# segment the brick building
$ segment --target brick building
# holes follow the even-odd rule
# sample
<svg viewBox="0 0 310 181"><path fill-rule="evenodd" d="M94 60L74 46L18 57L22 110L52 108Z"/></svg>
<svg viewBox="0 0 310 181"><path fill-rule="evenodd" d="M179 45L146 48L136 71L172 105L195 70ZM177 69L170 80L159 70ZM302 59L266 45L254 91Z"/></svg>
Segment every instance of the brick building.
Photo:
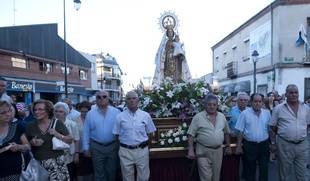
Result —
<svg viewBox="0 0 310 181"><path fill-rule="evenodd" d="M17 97L17 101L25 102L29 104L33 101L40 98L47 99L55 102L65 97L64 92L64 73L65 69L64 64L64 41L57 33L57 24L42 24L38 25L33 25L6 27L0 27L0 75L8 80L8 85L7 90L9 95L14 93ZM89 90L91 86L90 73L91 63L76 50L67 43L67 48L68 96L75 102L81 101L87 99L93 93Z"/></svg>

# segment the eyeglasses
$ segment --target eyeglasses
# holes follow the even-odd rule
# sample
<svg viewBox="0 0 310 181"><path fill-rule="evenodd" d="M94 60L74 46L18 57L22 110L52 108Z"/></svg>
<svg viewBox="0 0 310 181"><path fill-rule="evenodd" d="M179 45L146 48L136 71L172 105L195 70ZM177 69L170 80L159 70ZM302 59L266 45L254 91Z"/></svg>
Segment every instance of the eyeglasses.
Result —
<svg viewBox="0 0 310 181"><path fill-rule="evenodd" d="M107 95L100 96L98 95L97 94L96 99L104 99L108 97Z"/></svg>

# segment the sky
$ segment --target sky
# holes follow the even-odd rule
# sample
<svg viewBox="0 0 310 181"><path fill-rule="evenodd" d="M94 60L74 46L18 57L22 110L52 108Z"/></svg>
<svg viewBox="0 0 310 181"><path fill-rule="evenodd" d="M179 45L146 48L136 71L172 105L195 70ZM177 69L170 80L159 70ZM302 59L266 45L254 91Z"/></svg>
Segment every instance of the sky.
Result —
<svg viewBox="0 0 310 181"><path fill-rule="evenodd" d="M214 1L208 0L102 0L81 0L81 7L77 12L74 8L73 0L66 0L66 30L67 42L77 50L93 54L102 52L110 54L115 57L123 72L123 84L125 91L131 89L138 84L141 79L145 84L149 84L148 77L154 76L155 66L155 56L161 40L163 33L159 27L159 17L166 11L170 11L175 13L179 20L179 24L178 31L180 35L180 41L184 43L187 61L193 78L198 78L212 72L212 52L211 47L222 39L264 8L270 4L273 0L218 0ZM59 36L63 37L63 0L0 0L0 27L18 25L58 23L58 32Z"/></svg>

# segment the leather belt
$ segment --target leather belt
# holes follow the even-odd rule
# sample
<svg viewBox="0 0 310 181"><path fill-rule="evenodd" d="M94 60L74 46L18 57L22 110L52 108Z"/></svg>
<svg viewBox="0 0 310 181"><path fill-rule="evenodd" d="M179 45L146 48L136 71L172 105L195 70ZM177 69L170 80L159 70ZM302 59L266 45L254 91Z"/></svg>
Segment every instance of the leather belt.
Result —
<svg viewBox="0 0 310 181"><path fill-rule="evenodd" d="M121 143L120 142L120 146L126 148L130 149L145 148L147 145L148 147L148 141L144 141L146 142L143 142L138 145L129 145Z"/></svg>
<svg viewBox="0 0 310 181"><path fill-rule="evenodd" d="M259 144L267 142L269 142L269 139L268 139L261 141L249 141L245 139L243 139L243 141L254 144Z"/></svg>
<svg viewBox="0 0 310 181"><path fill-rule="evenodd" d="M288 140L279 135L278 135L281 139L289 143L295 144L299 144L303 142L304 140L305 142L305 139L303 140L294 141Z"/></svg>
<svg viewBox="0 0 310 181"><path fill-rule="evenodd" d="M103 143L96 141L92 139L90 140L93 141L95 143L105 147L110 145L116 142L115 140L111 141L112 142Z"/></svg>

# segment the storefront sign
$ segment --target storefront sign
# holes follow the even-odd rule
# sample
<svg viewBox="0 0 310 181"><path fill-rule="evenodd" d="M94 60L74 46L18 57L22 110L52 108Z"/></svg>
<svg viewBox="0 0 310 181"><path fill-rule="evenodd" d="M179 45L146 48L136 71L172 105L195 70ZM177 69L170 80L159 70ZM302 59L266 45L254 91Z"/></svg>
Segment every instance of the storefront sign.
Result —
<svg viewBox="0 0 310 181"><path fill-rule="evenodd" d="M67 87L68 94L69 93L73 93L74 92L74 88L72 87ZM59 86L60 92L65 92L65 86L60 86L60 88Z"/></svg>
<svg viewBox="0 0 310 181"><path fill-rule="evenodd" d="M13 82L9 83L9 88L10 90L21 91L33 91L33 84L28 82L24 82L12 81Z"/></svg>

